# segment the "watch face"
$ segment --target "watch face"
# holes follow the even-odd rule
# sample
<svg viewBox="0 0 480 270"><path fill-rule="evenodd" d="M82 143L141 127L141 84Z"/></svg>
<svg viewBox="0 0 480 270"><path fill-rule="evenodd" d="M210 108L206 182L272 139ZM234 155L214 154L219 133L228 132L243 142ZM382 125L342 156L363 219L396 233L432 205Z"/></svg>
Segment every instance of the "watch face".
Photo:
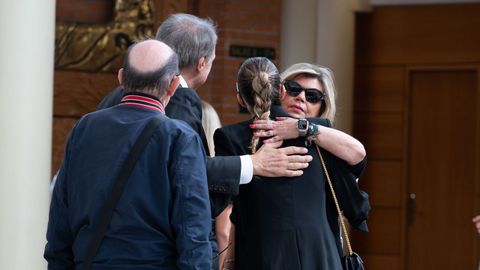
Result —
<svg viewBox="0 0 480 270"><path fill-rule="evenodd" d="M305 130L307 127L307 120L303 119L299 119L298 122L298 129L301 130Z"/></svg>

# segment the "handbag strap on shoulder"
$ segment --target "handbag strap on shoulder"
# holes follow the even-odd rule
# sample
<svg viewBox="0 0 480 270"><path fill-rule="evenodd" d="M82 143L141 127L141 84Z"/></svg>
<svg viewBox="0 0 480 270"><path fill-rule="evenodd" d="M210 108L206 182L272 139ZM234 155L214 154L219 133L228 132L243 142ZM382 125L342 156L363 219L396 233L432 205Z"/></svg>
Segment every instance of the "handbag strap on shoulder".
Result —
<svg viewBox="0 0 480 270"><path fill-rule="evenodd" d="M87 270L91 269L94 258L100 246L109 225L114 212L114 210L120 198L137 161L159 125L168 118L162 114L160 114L149 121L135 142L118 174L117 179L114 184L111 192L107 198L99 216L99 220L93 229L91 240L85 256L82 269Z"/></svg>
<svg viewBox="0 0 480 270"><path fill-rule="evenodd" d="M335 191L334 190L333 185L326 167L325 162L321 153L320 148L317 144L316 146L315 144L317 152L320 158L321 163L326 176L329 187L332 194L333 199L338 213L341 226L341 232L342 230L344 236L349 254L350 255L354 254L353 253L353 252L348 234L344 220L345 219L338 202Z"/></svg>

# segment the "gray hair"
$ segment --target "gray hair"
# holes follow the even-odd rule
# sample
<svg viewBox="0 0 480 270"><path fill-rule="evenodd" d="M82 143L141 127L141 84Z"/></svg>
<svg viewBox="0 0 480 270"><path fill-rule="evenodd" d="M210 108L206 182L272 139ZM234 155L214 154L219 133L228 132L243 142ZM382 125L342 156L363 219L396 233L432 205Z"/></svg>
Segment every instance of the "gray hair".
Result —
<svg viewBox="0 0 480 270"><path fill-rule="evenodd" d="M165 43L171 47L177 54L179 58L179 68L182 69L196 66L201 57L206 57L207 62L211 61L213 58L217 41L216 27L211 19L205 19L199 18L193 15L182 13L176 13L178 14L173 14L162 23L158 29L156 35L156 39Z"/></svg>

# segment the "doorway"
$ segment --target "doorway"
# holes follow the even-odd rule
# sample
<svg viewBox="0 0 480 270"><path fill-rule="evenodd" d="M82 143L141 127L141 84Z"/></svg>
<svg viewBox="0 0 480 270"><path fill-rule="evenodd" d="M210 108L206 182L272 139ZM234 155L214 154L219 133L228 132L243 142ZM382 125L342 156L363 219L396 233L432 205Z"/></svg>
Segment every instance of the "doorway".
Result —
<svg viewBox="0 0 480 270"><path fill-rule="evenodd" d="M477 238L471 220L476 210L475 204L479 201L475 198L479 179L478 171L480 146L479 135L478 73L476 69L455 69L451 70L411 70L409 84L408 135L406 171L407 179L406 258L406 269L411 270L442 269L477 269Z"/></svg>

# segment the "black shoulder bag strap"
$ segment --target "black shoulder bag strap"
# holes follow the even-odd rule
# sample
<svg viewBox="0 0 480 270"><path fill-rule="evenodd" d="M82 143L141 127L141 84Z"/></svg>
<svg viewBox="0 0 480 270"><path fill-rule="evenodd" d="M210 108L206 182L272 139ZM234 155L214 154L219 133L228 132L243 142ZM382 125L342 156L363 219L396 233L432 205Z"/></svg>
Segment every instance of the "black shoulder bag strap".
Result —
<svg viewBox="0 0 480 270"><path fill-rule="evenodd" d="M85 258L82 269L86 270L90 270L95 256L99 248L111 220L115 208L123 192L125 186L132 172L139 157L155 131L160 124L167 119L163 114L161 116L152 118L135 142L124 163L119 173L116 181L101 211L100 218L93 231L92 236Z"/></svg>

